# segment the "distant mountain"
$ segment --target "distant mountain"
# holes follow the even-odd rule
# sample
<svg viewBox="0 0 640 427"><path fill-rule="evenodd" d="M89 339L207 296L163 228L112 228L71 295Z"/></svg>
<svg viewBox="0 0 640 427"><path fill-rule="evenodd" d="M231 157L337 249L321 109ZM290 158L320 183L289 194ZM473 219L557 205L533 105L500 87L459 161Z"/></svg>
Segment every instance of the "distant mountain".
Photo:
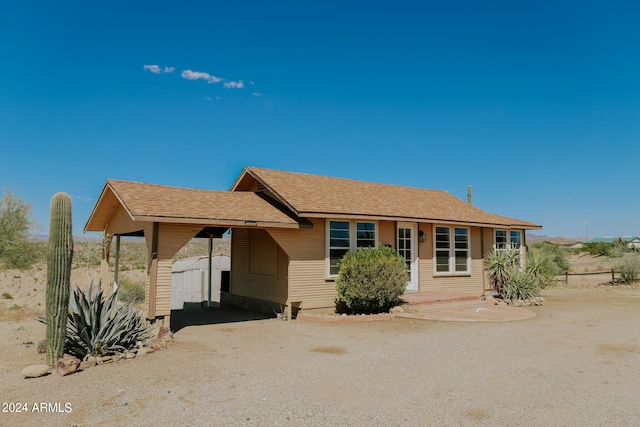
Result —
<svg viewBox="0 0 640 427"><path fill-rule="evenodd" d="M583 242L586 240L582 238L553 237L550 237L546 235L539 235L531 233L527 233L526 236L527 242L546 241L557 244L571 244L579 242Z"/></svg>

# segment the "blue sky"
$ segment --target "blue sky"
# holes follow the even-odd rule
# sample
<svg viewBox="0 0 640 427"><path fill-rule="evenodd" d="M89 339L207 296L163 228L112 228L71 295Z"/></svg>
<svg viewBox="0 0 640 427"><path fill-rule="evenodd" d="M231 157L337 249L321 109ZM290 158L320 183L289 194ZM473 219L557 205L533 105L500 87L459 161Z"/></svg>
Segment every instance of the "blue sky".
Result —
<svg viewBox="0 0 640 427"><path fill-rule="evenodd" d="M482 2L472 1L337 1L67 2L23 1L0 5L0 184L33 205L34 217L47 233L50 197L60 190L73 196L74 232L79 236L107 178L226 191L246 165L445 190L466 200L467 186L473 185L474 204L484 210L541 224L548 236L586 237L585 219L589 222L588 236L640 235L640 197L636 194L640 148L640 7L637 2L599 1Z"/></svg>

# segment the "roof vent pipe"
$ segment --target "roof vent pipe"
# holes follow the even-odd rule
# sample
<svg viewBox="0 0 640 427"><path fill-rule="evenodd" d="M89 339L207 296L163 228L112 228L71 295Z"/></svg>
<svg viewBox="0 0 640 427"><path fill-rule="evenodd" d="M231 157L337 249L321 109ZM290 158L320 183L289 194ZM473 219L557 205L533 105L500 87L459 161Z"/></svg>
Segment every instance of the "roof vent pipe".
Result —
<svg viewBox="0 0 640 427"><path fill-rule="evenodd" d="M472 204L472 185L468 185L468 190L467 194L468 198L468 203L471 204Z"/></svg>

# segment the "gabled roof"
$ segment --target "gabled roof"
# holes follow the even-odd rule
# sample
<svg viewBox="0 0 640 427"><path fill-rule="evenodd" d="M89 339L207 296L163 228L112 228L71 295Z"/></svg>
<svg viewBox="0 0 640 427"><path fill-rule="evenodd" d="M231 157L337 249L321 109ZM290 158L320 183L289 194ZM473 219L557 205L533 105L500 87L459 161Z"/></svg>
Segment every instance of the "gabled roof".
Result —
<svg viewBox="0 0 640 427"><path fill-rule="evenodd" d="M384 219L448 222L531 229L538 229L543 227L534 223L488 213L444 191L384 184L331 177L251 167L246 167L232 187L230 191L243 192L264 189L300 217L321 217L360 216Z"/></svg>
<svg viewBox="0 0 640 427"><path fill-rule="evenodd" d="M116 209L121 205L133 221L170 222L192 223L206 225L243 225L248 222L254 225L276 227L298 228L299 224L289 216L255 193L234 193L223 191L202 190L109 179L106 183L90 217L85 227L85 231L103 231Z"/></svg>

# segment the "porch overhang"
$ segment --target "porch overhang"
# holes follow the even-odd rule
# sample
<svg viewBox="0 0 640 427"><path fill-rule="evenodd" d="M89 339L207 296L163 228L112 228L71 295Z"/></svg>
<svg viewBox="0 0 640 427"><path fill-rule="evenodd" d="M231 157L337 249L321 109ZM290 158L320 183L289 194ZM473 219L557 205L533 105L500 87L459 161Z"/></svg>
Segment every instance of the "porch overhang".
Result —
<svg viewBox="0 0 640 427"><path fill-rule="evenodd" d="M297 228L308 226L305 222L294 218L276 205L252 192L232 192L190 189L124 181L108 180L84 228L84 232L93 231L102 232L108 229L114 234L129 234L142 230L142 224L156 223L186 224L218 229L227 229L233 227L290 228ZM116 222L129 223L128 227L117 227ZM138 228L131 223L140 224Z"/></svg>

